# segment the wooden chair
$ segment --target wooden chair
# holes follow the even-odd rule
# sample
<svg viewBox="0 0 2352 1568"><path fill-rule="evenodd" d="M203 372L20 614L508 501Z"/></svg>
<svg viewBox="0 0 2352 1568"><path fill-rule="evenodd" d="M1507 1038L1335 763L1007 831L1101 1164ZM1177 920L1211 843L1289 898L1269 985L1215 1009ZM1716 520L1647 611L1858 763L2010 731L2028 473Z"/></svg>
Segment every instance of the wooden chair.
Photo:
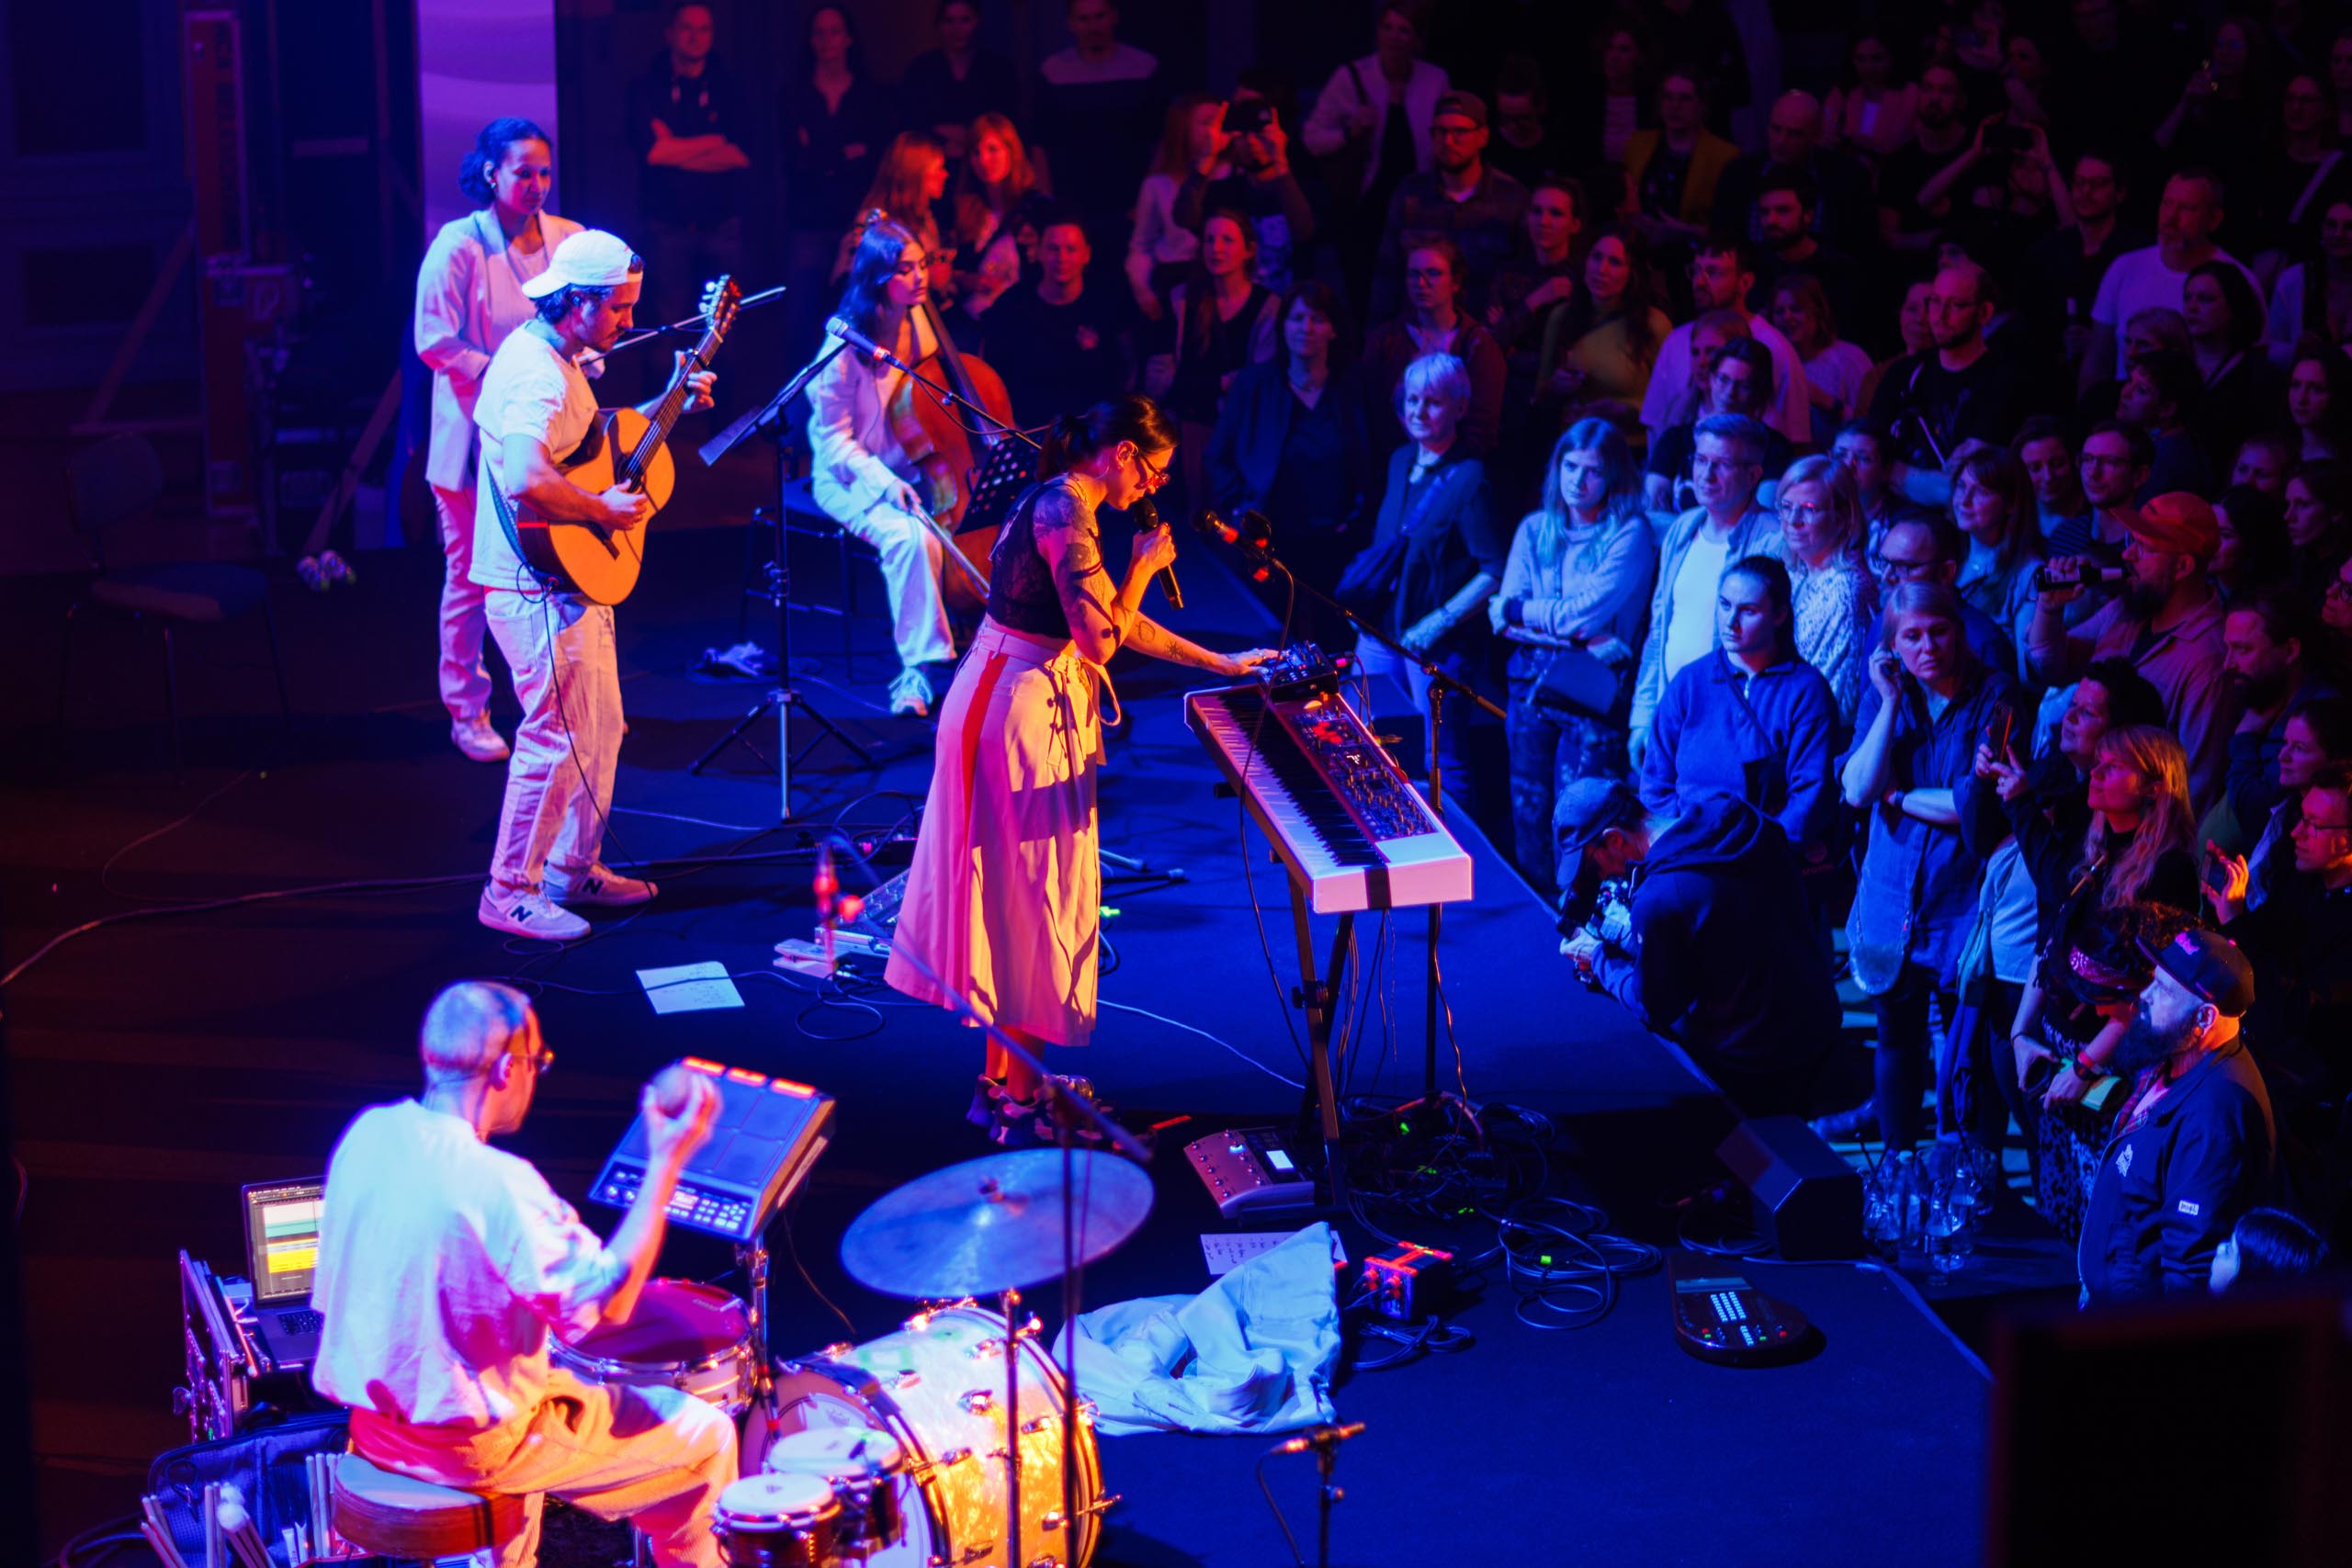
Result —
<svg viewBox="0 0 2352 1568"><path fill-rule="evenodd" d="M278 640L262 571L230 562L187 561L112 570L107 565L107 536L117 526L149 511L163 491L161 464L152 444L135 434L108 437L74 455L67 463L69 512L75 528L88 536L96 574L65 616L62 636L55 724L62 742L66 729L74 624L93 605L158 625L162 630L166 702L175 773L182 769L183 749L176 675L175 627L238 621L258 611L267 639L283 728L290 733L291 718Z"/></svg>

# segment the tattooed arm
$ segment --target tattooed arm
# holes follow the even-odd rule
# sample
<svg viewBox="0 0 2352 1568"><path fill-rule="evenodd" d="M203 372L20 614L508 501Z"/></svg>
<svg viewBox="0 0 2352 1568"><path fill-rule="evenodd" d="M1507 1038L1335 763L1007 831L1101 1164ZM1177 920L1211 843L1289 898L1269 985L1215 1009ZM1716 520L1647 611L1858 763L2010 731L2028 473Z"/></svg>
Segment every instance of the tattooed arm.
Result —
<svg viewBox="0 0 2352 1568"><path fill-rule="evenodd" d="M1142 535L1124 581L1115 585L1102 558L1097 520L1058 486L1039 496L1032 515L1035 536L1059 595L1079 652L1092 662L1104 663L1124 646L1173 662L1231 676L1241 674L1267 654L1228 656L1200 648L1155 623L1140 612L1140 602L1153 573L1163 562L1146 550Z"/></svg>

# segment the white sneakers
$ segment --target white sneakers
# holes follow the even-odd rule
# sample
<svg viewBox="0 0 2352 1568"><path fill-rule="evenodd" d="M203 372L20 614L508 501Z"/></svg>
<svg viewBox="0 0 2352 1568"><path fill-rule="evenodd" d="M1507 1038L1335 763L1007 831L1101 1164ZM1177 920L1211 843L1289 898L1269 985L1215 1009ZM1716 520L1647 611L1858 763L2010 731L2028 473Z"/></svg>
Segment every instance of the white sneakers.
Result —
<svg viewBox="0 0 2352 1568"><path fill-rule="evenodd" d="M889 686L890 710L893 715L922 718L928 716L933 694L928 681L920 669L903 668Z"/></svg>
<svg viewBox="0 0 2352 1568"><path fill-rule="evenodd" d="M642 904L654 898L658 886L649 880L624 876L597 861L580 873L565 875L549 867L545 875L545 895L550 901L562 905L620 907Z"/></svg>
<svg viewBox="0 0 2352 1568"><path fill-rule="evenodd" d="M575 940L587 934L591 928L585 919L560 907L540 892L508 893L492 884L485 886L478 906L478 919L487 928L514 935L560 942Z"/></svg>
<svg viewBox="0 0 2352 1568"><path fill-rule="evenodd" d="M639 905L651 900L658 889L653 882L619 874L599 862L568 879L549 871L543 891L509 891L492 882L486 884L477 907L480 922L492 930L526 937L558 942L574 941L590 933L590 922L563 905L615 907Z"/></svg>
<svg viewBox="0 0 2352 1568"><path fill-rule="evenodd" d="M487 713L477 715L472 721L452 721L450 734L453 743L469 760L488 763L506 761L511 753L509 745L494 728Z"/></svg>

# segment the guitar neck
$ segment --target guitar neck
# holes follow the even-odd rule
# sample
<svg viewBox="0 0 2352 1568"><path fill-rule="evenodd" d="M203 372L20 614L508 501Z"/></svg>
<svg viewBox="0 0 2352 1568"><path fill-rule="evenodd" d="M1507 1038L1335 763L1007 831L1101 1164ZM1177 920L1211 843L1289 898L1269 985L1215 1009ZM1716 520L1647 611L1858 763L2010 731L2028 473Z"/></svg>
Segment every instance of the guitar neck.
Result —
<svg viewBox="0 0 2352 1568"><path fill-rule="evenodd" d="M715 327L705 332L676 373L660 402L650 416L648 429L616 476L616 483L636 483L667 441L682 412L688 395L688 376L707 367L722 336Z"/></svg>

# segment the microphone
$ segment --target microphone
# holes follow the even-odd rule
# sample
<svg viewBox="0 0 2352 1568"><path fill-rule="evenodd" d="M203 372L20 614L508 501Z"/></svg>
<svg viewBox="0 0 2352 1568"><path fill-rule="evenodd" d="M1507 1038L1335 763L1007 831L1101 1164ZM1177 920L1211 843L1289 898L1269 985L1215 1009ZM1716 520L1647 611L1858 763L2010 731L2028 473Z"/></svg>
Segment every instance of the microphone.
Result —
<svg viewBox="0 0 2352 1568"><path fill-rule="evenodd" d="M835 895L841 890L828 840L820 840L812 886L816 911L821 922L823 956L829 972L834 964Z"/></svg>
<svg viewBox="0 0 2352 1568"><path fill-rule="evenodd" d="M1155 581L1172 609L1180 611L1184 608L1184 601L1172 565L1159 569L1155 575ZM1140 531L1161 527L1163 523L1148 495L1137 499L1127 510Z"/></svg>
<svg viewBox="0 0 2352 1568"><path fill-rule="evenodd" d="M877 360L888 361L894 357L842 317L833 316L828 319L824 326L825 333Z"/></svg>
<svg viewBox="0 0 2352 1568"><path fill-rule="evenodd" d="M1283 1441L1273 1451L1282 1454L1295 1454L1329 1446L1362 1434L1365 1429L1365 1423L1360 1421L1333 1425L1317 1425L1306 1433Z"/></svg>
<svg viewBox="0 0 2352 1568"><path fill-rule="evenodd" d="M1193 521L1194 528L1205 536L1234 548L1250 567L1250 577L1253 581L1264 582L1272 576L1268 564L1269 550L1263 540L1270 536L1270 532L1247 534L1212 509L1203 508L1196 513ZM1264 521L1255 511L1244 513L1244 520L1263 526Z"/></svg>

